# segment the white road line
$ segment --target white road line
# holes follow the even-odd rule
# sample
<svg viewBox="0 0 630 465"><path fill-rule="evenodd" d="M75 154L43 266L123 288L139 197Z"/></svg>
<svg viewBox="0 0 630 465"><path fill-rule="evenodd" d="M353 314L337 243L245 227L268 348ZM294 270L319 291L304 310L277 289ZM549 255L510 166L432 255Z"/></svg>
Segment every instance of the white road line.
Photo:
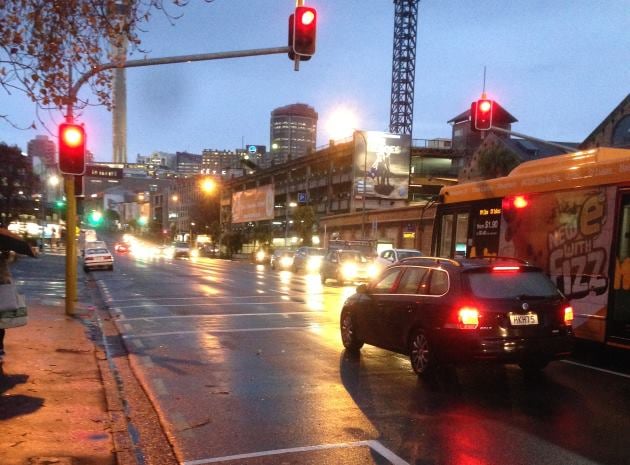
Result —
<svg viewBox="0 0 630 465"><path fill-rule="evenodd" d="M565 363L582 367L614 375L630 379L630 375L601 368L596 367L589 365L576 362L568 360L560 360L560 361Z"/></svg>
<svg viewBox="0 0 630 465"><path fill-rule="evenodd" d="M186 306L191 307L214 306L232 306L236 305L240 306L261 305L292 304L302 304L302 302L286 301L274 301L270 302L227 302L205 303L193 303L171 304L148 304L125 306L118 306L117 308L121 310L139 308L166 307L182 307Z"/></svg>
<svg viewBox="0 0 630 465"><path fill-rule="evenodd" d="M362 447L369 447L376 452L388 460L394 465L410 465L410 464L389 450L379 442L374 440L347 443L327 444L281 449L219 457L202 459L182 462L182 465L203 465L220 462L284 454L314 451L332 449L336 449Z"/></svg>
<svg viewBox="0 0 630 465"><path fill-rule="evenodd" d="M132 321L145 321L165 319L194 318L203 318L226 317L256 316L288 315L315 314L326 314L322 311L302 311L298 312L275 312L253 313L222 314L206 314L184 315L154 316L156 317L140 317L128 318L122 317L118 320L127 322Z"/></svg>
<svg viewBox="0 0 630 465"><path fill-rule="evenodd" d="M256 328L232 329L194 330L196 331L179 331L155 333L137 334L122 335L124 339L128 339L150 337L155 337L177 335L215 333L251 332L284 330L302 330L309 329L311 326L295 326L291 327L278 327Z"/></svg>
<svg viewBox="0 0 630 465"><path fill-rule="evenodd" d="M157 298L149 297L139 297L128 299L118 299L112 300L113 303L126 302L133 302L141 300L146 300L150 299L151 301L174 300L186 300L209 299L213 300L218 299L227 299L231 300L238 299L243 299L260 298L261 296L260 294L254 294L256 295L236 296L232 296L224 295L218 296L212 295L208 295L188 297L161 297ZM269 298L275 298L272 296L262 296L262 297Z"/></svg>

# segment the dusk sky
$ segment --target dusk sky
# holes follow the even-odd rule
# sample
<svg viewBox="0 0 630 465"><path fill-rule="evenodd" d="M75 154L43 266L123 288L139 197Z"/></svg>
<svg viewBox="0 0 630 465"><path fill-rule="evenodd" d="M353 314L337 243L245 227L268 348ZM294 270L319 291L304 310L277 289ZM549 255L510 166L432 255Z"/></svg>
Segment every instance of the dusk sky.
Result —
<svg viewBox="0 0 630 465"><path fill-rule="evenodd" d="M630 91L630 0L422 0L419 7L413 139L428 139L452 136L448 120L467 109L482 92L484 65L487 69L486 92L519 120L512 129L542 139L581 143ZM269 118L273 108L299 102L313 106L319 115L318 146L327 144L332 135L328 124L337 110L344 108L355 113L357 129L387 131L389 124L394 11L392 0L319 0L306 3L319 11L317 53L296 72L286 54L128 69L127 74L128 116L128 161L135 162L137 154L147 155L155 151L201 153L203 149L236 149L246 144L269 145ZM147 58L285 46L287 39L287 19L295 4L294 0L192 0L186 8L168 8L183 15L172 27L160 12L155 12L141 37ZM87 125L88 147L99 161L112 161L111 114L103 108L89 107L77 119ZM9 96L0 88L0 114L7 114L18 125L26 126L36 119L35 105L18 94ZM0 120L0 141L23 148L36 134L48 134L45 129L19 131ZM44 116L53 133L63 114ZM144 57L136 52L131 59Z"/></svg>

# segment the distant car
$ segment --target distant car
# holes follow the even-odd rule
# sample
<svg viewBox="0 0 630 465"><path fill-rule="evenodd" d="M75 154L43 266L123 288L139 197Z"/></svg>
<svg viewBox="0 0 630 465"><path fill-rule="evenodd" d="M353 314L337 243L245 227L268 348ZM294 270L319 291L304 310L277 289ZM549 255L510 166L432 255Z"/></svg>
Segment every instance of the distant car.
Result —
<svg viewBox="0 0 630 465"><path fill-rule="evenodd" d="M322 262L320 270L321 281L324 285L329 278L335 280L341 285L347 283L362 282L366 282L376 277L377 270L372 260L359 251L351 250L332 250L327 253Z"/></svg>
<svg viewBox="0 0 630 465"><path fill-rule="evenodd" d="M375 261L377 263L383 268L399 261L405 258L418 257L423 256L422 252L418 250L414 249L403 249L396 248L392 249L388 249L381 251Z"/></svg>
<svg viewBox="0 0 630 465"><path fill-rule="evenodd" d="M297 272L304 271L310 273L315 273L319 272L323 257L325 254L325 249L321 248L306 246L296 249L294 256L292 267L292 271Z"/></svg>
<svg viewBox="0 0 630 465"><path fill-rule="evenodd" d="M183 258L181 257L189 258L198 256L198 249L192 249L190 243L181 241L178 242L176 242L172 245L171 252L171 256L174 258Z"/></svg>
<svg viewBox="0 0 630 465"><path fill-rule="evenodd" d="M567 355L572 351L573 335L572 327L573 311L568 300L541 269L510 259L448 259L432 257L406 259L386 269L376 281L357 287L357 293L347 299L343 306L340 317L340 328L343 345L348 351L357 351L366 343L410 356L412 368L418 376L424 376L434 372L437 366L481 360L502 363L518 363L523 370L533 372L543 369L550 361Z"/></svg>
<svg viewBox="0 0 630 465"><path fill-rule="evenodd" d="M293 250L285 249L277 249L270 255L270 265L271 269L276 270L287 270L291 268L293 264L294 254Z"/></svg>
<svg viewBox="0 0 630 465"><path fill-rule="evenodd" d="M118 253L126 253L130 252L131 248L131 244L123 242L121 243L116 243L114 247L114 251Z"/></svg>
<svg viewBox="0 0 630 465"><path fill-rule="evenodd" d="M83 247L81 249L81 256L84 256L85 252L88 248L107 248L106 242L98 240L94 240L96 241L89 241L85 242Z"/></svg>
<svg viewBox="0 0 630 465"><path fill-rule="evenodd" d="M84 252L83 261L83 268L85 272L95 269L106 269L113 270L114 262L113 256L107 248L100 247L98 248L86 248Z"/></svg>

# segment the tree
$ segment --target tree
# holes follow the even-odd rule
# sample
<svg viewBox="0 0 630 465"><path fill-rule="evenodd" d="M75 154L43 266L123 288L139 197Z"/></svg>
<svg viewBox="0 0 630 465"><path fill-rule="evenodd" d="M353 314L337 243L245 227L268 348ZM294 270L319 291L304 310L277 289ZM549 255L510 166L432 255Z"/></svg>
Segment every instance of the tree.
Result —
<svg viewBox="0 0 630 465"><path fill-rule="evenodd" d="M107 63L124 60L126 50L142 52L138 33L142 24L148 21L153 11L161 11L172 21L178 18L165 8L170 4L176 7L185 6L186 0L0 0L0 86L9 94L15 91L23 92L41 109L61 109L66 105L72 79L77 79L88 71ZM110 92L111 71L95 74L88 82L99 103L111 109ZM77 108L84 108L89 102L85 100L77 103ZM9 116L0 114L0 118L10 121Z"/></svg>
<svg viewBox="0 0 630 465"><path fill-rule="evenodd" d="M316 222L316 214L311 206L302 205L302 206L297 207L293 215L294 227L303 245L308 246L312 246L312 237L313 227Z"/></svg>
<svg viewBox="0 0 630 465"><path fill-rule="evenodd" d="M515 154L504 147L496 144L494 144L480 150L478 154L478 166L480 174L484 179L491 179L507 175L512 169L519 165L521 161Z"/></svg>

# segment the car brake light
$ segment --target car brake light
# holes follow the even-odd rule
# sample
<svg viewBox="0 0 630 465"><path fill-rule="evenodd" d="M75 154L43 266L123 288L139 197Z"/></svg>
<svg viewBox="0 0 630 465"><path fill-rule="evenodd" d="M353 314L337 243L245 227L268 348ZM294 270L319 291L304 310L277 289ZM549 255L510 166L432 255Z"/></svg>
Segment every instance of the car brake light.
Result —
<svg viewBox="0 0 630 465"><path fill-rule="evenodd" d="M517 271L521 268L517 266L495 266L491 269L494 271L499 272L512 272Z"/></svg>
<svg viewBox="0 0 630 465"><path fill-rule="evenodd" d="M458 310L458 327L461 329L476 329L479 324L479 312L476 308L470 307L463 307Z"/></svg>
<svg viewBox="0 0 630 465"><path fill-rule="evenodd" d="M564 308L564 321L565 325L569 326L572 325L573 317L573 308L570 306L568 306Z"/></svg>

